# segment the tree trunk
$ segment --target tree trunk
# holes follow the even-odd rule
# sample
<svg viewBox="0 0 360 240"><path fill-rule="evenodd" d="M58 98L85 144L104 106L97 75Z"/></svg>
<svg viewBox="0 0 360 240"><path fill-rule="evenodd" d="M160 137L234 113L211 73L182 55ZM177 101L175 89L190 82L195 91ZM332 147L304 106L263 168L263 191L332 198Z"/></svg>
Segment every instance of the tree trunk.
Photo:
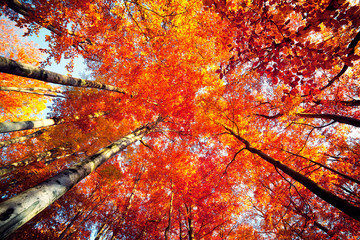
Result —
<svg viewBox="0 0 360 240"><path fill-rule="evenodd" d="M182 225L181 220L182 222L181 216L180 209L178 210L179 224L179 240L182 240L183 239L182 234Z"/></svg>
<svg viewBox="0 0 360 240"><path fill-rule="evenodd" d="M115 206L113 209L113 212L111 217L107 219L107 223L108 222L114 223L117 222L120 217L120 224L116 224L118 225L122 225L125 223L128 212L130 209L134 200L138 185L141 179L144 169L145 168L141 167L140 172L135 176L134 183L131 193L126 205L121 213L120 213L118 209L117 211ZM113 234L111 239L113 239L115 238L115 234L112 230ZM116 216L113 215L117 213L119 214ZM110 229L109 228L105 230L107 231Z"/></svg>
<svg viewBox="0 0 360 240"><path fill-rule="evenodd" d="M313 102L318 105L319 104L323 105L330 104L334 105L335 104L340 104L345 106L354 107L360 106L360 100L356 99L345 101L347 100L328 100L316 99L318 100L314 100Z"/></svg>
<svg viewBox="0 0 360 240"><path fill-rule="evenodd" d="M143 169L142 167L140 171L135 178L134 183L134 185L131 193L127 204L123 214L122 221L122 225L129 211L131 207L137 190L137 188L141 179L141 177L143 173Z"/></svg>
<svg viewBox="0 0 360 240"><path fill-rule="evenodd" d="M26 130L30 129L34 129L39 128L46 127L58 124L62 121L61 120L54 118L49 118L51 119L37 120L29 121L9 122L4 122L0 123L0 133L6 133L10 132Z"/></svg>
<svg viewBox="0 0 360 240"><path fill-rule="evenodd" d="M320 114L302 113L297 113L296 115L301 117L308 118L317 118L333 120L333 121L350 125L357 127L360 127L360 120L353 118L339 115L331 114Z"/></svg>
<svg viewBox="0 0 360 240"><path fill-rule="evenodd" d="M88 44L92 44L90 40L90 39L82 37L79 36L65 28L61 27L56 27L47 23L47 21L43 18L39 18L36 13L35 10L25 6L18 0L6 0L7 6L13 10L14 11L20 14L25 18L31 20L36 23L54 33L60 36L64 34L72 36L76 36L79 40L79 38L83 38L84 40L80 42L78 40L78 44L84 43Z"/></svg>
<svg viewBox="0 0 360 240"><path fill-rule="evenodd" d="M169 238L169 234L171 227L171 221L173 206L173 199L174 195L173 188L173 183L171 180L171 195L170 200L169 213L168 226L166 227L164 235L165 235L165 240L168 240Z"/></svg>
<svg viewBox="0 0 360 240"><path fill-rule="evenodd" d="M189 229L188 231L189 237L188 235L189 239L190 240L194 240L194 236L193 223L193 219L189 217L188 220L188 225Z"/></svg>
<svg viewBox="0 0 360 240"><path fill-rule="evenodd" d="M12 144L26 141L27 140L38 136L42 134L48 130L42 129L28 135L22 136L15 138L10 139L5 141L0 142L0 148L6 147Z"/></svg>
<svg viewBox="0 0 360 240"><path fill-rule="evenodd" d="M336 170L325 165L315 161L311 159L289 151L283 150L284 151L298 157L308 160L308 161L320 166L328 170L341 176L346 179L356 183L360 185L360 181L348 175L342 173Z"/></svg>
<svg viewBox="0 0 360 240"><path fill-rule="evenodd" d="M14 11L22 15L26 18L33 18L34 13L33 12L31 9L25 6L18 0L6 0L7 6L13 10ZM51 31L52 32L56 34L61 36L62 35L62 31L59 30L53 26L45 23L42 21L36 21L35 19L35 22Z"/></svg>
<svg viewBox="0 0 360 240"><path fill-rule="evenodd" d="M55 117L55 118L46 119L42 120L24 121L16 122L4 122L0 123L0 133L4 133L32 129L51 126L60 124L64 123L65 119ZM109 113L99 112L98 112L94 114L91 114L83 118L78 117L80 116L74 116L72 120L65 120L67 121L79 121L86 118L91 119L106 115Z"/></svg>
<svg viewBox="0 0 360 240"><path fill-rule="evenodd" d="M61 147L57 147L52 149L41 153L34 157L27 158L21 161L15 162L2 167L0 167L0 176L2 176L11 172L17 168L21 166L26 166L34 162L39 162L47 158L54 156L54 154L60 150L65 150L65 148Z"/></svg>
<svg viewBox="0 0 360 240"><path fill-rule="evenodd" d="M300 183L309 190L320 198L349 216L359 221L360 221L360 208L351 204L345 200L325 189L315 182L284 164L277 160L271 157L260 150L251 147L249 142L243 138L236 134L230 129L224 126L225 129L229 131L229 133L239 140L245 144L245 149L257 155L266 161L282 171L292 178Z"/></svg>
<svg viewBox="0 0 360 240"><path fill-rule="evenodd" d="M65 98L64 96L52 94L46 93L36 92L35 90L47 91L51 91L51 89L41 88L35 88L37 87L30 88L26 88L10 87L6 87L0 86L0 90L3 91L12 91L26 93L41 95L41 96L56 97Z"/></svg>
<svg viewBox="0 0 360 240"><path fill-rule="evenodd" d="M44 164L47 166L53 162L59 159L65 158L69 157L73 155L77 155L79 153L74 152L76 153L72 153L59 156L51 158L49 158L45 159Z"/></svg>
<svg viewBox="0 0 360 240"><path fill-rule="evenodd" d="M109 85L100 83L95 81L91 81L78 78L74 78L69 76L63 75L26 64L21 63L4 57L0 56L0 72L6 73L18 76L30 78L52 83L70 86L76 87L91 88L101 89L111 91L118 92L124 94L128 94L125 90L121 88Z"/></svg>
<svg viewBox="0 0 360 240"><path fill-rule="evenodd" d="M103 234L104 234L106 233L109 226L105 223L102 223L102 224L98 232L97 233L97 234L94 240L100 240L102 238Z"/></svg>
<svg viewBox="0 0 360 240"><path fill-rule="evenodd" d="M0 239L3 239L20 227L59 198L80 181L83 179L114 155L125 149L128 146L138 141L143 137L154 130L157 125L162 119L160 116L156 121L148 124L135 130L131 133L97 152L97 153L75 165L61 172L36 186L25 191L12 198L0 203Z"/></svg>
<svg viewBox="0 0 360 240"><path fill-rule="evenodd" d="M194 240L194 231L192 215L191 210L192 212L192 206L187 207L185 204L185 208L187 212L187 220L188 224L187 228L188 232L188 240Z"/></svg>
<svg viewBox="0 0 360 240"><path fill-rule="evenodd" d="M111 192L106 195L106 196L101 199L101 198L102 195L97 196L96 199L91 202L96 202L96 203L92 206L90 206L83 210L81 211L84 212L90 210L86 215L80 222L80 223L76 225L79 226L83 226L84 222L86 222L91 216L96 209L103 204L106 199L108 199L108 197L112 195L113 192ZM79 228L80 227L77 227L77 228L71 231L66 237L65 233L61 238L72 239L71 236L77 232L78 232ZM88 203L89 205L91 201L89 200L92 198L96 191L96 189L95 189L89 198ZM100 199L97 203L96 201L99 199ZM60 238L60 236L58 240L62 240ZM70 228L67 230L68 231Z"/></svg>
<svg viewBox="0 0 360 240"><path fill-rule="evenodd" d="M57 240L59 240L63 239L69 230L73 225L76 220L78 219L81 214L83 214L83 211L81 210L79 211L78 211L76 215L72 218L69 224L67 224L66 228L63 230Z"/></svg>

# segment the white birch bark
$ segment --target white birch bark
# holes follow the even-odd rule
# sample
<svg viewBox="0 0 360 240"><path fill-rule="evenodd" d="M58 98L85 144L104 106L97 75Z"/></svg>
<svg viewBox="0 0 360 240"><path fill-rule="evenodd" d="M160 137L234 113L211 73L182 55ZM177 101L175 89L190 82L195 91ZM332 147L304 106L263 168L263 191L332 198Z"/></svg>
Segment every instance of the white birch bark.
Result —
<svg viewBox="0 0 360 240"><path fill-rule="evenodd" d="M27 140L38 136L42 134L47 130L43 129L42 129L28 135L18 137L7 140L0 142L0 148L6 147L12 144L13 144L26 141Z"/></svg>
<svg viewBox="0 0 360 240"><path fill-rule="evenodd" d="M25 64L0 56L0 72L6 73L18 76L30 78L46 82L76 87L101 89L111 91L118 92L124 94L128 94L124 89L114 86L106 84L103 84L99 82L81 79L68 76L60 74L33 66L28 64Z"/></svg>
<svg viewBox="0 0 360 240"><path fill-rule="evenodd" d="M63 195L76 184L87 176L114 155L118 153L130 145L137 141L155 129L156 125L163 119L160 117L154 122L146 125L137 129L130 134L109 145L90 157L61 172L36 186L25 191L12 198L0 203L0 239L3 239L12 233L51 204Z"/></svg>
<svg viewBox="0 0 360 240"><path fill-rule="evenodd" d="M42 120L25 121L13 122L4 122L0 123L0 133L4 133L18 131L38 128L51 126L57 124L57 121L54 119L44 119Z"/></svg>
<svg viewBox="0 0 360 240"><path fill-rule="evenodd" d="M36 92L36 90L43 91L53 92L62 93L59 91L53 91L52 89L40 88L41 87L26 88L10 87L0 86L0 91L12 91L25 93L41 95L41 96L56 97L65 98L64 96L52 94L48 93Z"/></svg>

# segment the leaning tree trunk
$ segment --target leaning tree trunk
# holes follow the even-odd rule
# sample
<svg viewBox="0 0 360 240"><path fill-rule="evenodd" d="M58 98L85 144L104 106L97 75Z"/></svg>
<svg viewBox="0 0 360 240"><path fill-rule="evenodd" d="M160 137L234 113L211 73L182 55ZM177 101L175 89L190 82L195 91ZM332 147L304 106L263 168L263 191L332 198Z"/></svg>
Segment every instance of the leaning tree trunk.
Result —
<svg viewBox="0 0 360 240"><path fill-rule="evenodd" d="M28 165L34 162L39 162L44 160L45 159L52 157L61 150L65 150L65 148L63 147L57 147L52 149L41 153L35 156L30 157L20 161L8 164L4 166L0 167L0 177L13 171L20 167L23 167Z"/></svg>
<svg viewBox="0 0 360 240"><path fill-rule="evenodd" d="M52 126L58 124L62 121L61 120L57 118L49 118L51 119L35 120L29 121L9 122L4 122L0 123L0 133L6 133L10 132L26 130L39 128Z"/></svg>
<svg viewBox="0 0 360 240"><path fill-rule="evenodd" d="M123 137L117 141L100 150L100 151L86 159L61 172L36 186L25 191L12 198L0 203L0 239L3 239L12 233L51 204L63 195L76 184L87 176L114 155L125 149L128 146L136 142L149 133L155 130L157 124L163 119L160 117L154 122L150 123L135 130L131 133Z"/></svg>
<svg viewBox="0 0 360 240"><path fill-rule="evenodd" d="M99 117L105 115L109 114L105 112L98 112L94 114L91 114L83 118L78 117L80 116L75 116L74 115L73 120L64 120L66 119L56 117L48 119L27 121L11 122L1 122L0 125L0 133L6 133L10 132L26 130L39 128L52 126L64 123L66 121L79 121L86 118L91 119Z"/></svg>
<svg viewBox="0 0 360 240"><path fill-rule="evenodd" d="M89 208L85 207L84 209L80 209L76 214L70 221L67 225L65 229L63 229L61 233L57 239L58 240L64 239L67 234L67 233L72 227L77 219L83 215L86 211L90 210L90 206ZM85 206L90 203L90 201L93 197L96 191L97 191L97 187L95 187L95 188L92 192L90 196L86 199L88 201L83 205ZM99 197L96 198L96 199L97 200Z"/></svg>
<svg viewBox="0 0 360 240"><path fill-rule="evenodd" d="M33 9L23 4L18 0L6 0L6 3L9 8L16 12L20 14L26 19L30 20L35 23L49 30L57 35L61 36L65 34L66 35L72 36L77 38L78 40L77 39L78 44L84 43L92 45L92 43L89 38L82 37L74 33L63 27L57 26L57 27L50 24L43 18L37 16L36 9Z"/></svg>
<svg viewBox="0 0 360 240"><path fill-rule="evenodd" d="M258 149L251 147L249 142L234 132L230 129L224 126L225 129L232 135L243 143L245 144L245 149L257 155L261 158L274 166L274 167L279 169L285 173L293 179L302 184L302 185L320 198L339 210L360 222L360 208L339 197L331 192L325 189L321 186L306 176L275 159Z"/></svg>
<svg viewBox="0 0 360 240"><path fill-rule="evenodd" d="M26 141L27 140L38 136L42 134L46 131L48 131L44 129L42 129L27 135L14 138L0 142L0 148L6 147L12 144L13 144Z"/></svg>
<svg viewBox="0 0 360 240"><path fill-rule="evenodd" d="M28 88L10 87L0 86L0 91L11 91L24 93L40 95L42 96L55 97L65 98L65 97L61 95L57 95L48 93L36 92L36 90L43 91L52 92L63 93L59 91L54 91L51 89L42 88L38 87Z"/></svg>
<svg viewBox="0 0 360 240"><path fill-rule="evenodd" d="M298 154L293 153L289 151L284 151L298 157L308 160L308 161L324 168L336 174L337 174L346 179L356 183L360 185L360 181L348 175L342 173L336 170L325 165L315 161L309 158L302 156Z"/></svg>
<svg viewBox="0 0 360 240"><path fill-rule="evenodd" d="M63 75L33 66L28 64L25 64L0 56L0 72L6 73L18 76L30 78L35 79L46 82L64 85L76 87L91 88L101 89L111 91L118 92L124 94L128 94L125 90L121 88L109 85L100 83L95 81L86 80Z"/></svg>
<svg viewBox="0 0 360 240"><path fill-rule="evenodd" d="M360 120L355 118L343 116L342 115L330 114L321 114L303 113L297 113L296 115L301 117L308 118L316 118L332 120L335 122L337 122L350 125L357 127L360 127Z"/></svg>
<svg viewBox="0 0 360 240"><path fill-rule="evenodd" d="M173 187L173 183L171 180L171 194L169 208L169 213L168 224L165 230L164 236L165 234L165 240L168 240L169 238L171 227L171 220L173 208L173 204L174 192Z"/></svg>

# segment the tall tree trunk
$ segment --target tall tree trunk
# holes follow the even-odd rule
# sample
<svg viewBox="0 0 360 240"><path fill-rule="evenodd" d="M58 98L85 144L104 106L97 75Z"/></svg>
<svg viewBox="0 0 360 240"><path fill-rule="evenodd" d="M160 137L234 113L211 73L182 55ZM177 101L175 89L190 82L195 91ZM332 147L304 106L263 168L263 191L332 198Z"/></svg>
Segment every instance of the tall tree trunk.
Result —
<svg viewBox="0 0 360 240"><path fill-rule="evenodd" d="M64 34L72 36L76 36L78 39L81 38L85 40L78 41L78 44L84 43L88 44L92 44L90 40L90 39L82 37L81 37L70 31L61 27L56 27L47 23L47 21L42 18L39 18L36 13L36 10L35 10L23 5L19 0L6 0L7 6L13 10L14 11L20 14L25 18L29 19L29 18L34 22L54 33L60 36L64 35Z"/></svg>
<svg viewBox="0 0 360 240"><path fill-rule="evenodd" d="M329 191L325 189L315 182L284 164L277 160L271 157L260 150L251 147L249 142L237 134L227 127L223 126L228 132L240 141L245 144L245 149L257 155L266 161L282 171L295 180L300 183L309 190L320 198L349 216L359 221L360 221L360 208L351 204L347 201L341 198Z"/></svg>
<svg viewBox="0 0 360 240"><path fill-rule="evenodd" d="M138 186L145 168L142 166L139 173L135 176L134 180L134 184L129 198L126 205L121 213L118 213L118 215L107 220L111 222L111 223L115 223L120 217L120 225L124 224L125 223L128 212L130 209L134 200L137 189ZM111 238L111 239L115 239L115 234L113 230L113 234ZM116 212L116 208L114 207L115 211L114 209L113 216ZM110 229L106 229L106 231L108 230Z"/></svg>
<svg viewBox="0 0 360 240"><path fill-rule="evenodd" d="M61 172L36 186L25 191L12 198L0 203L0 239L3 239L20 227L59 198L80 181L87 176L114 155L125 149L128 146L138 141L143 137L154 130L162 118L160 117L154 122L150 123L135 130L131 133L97 152L97 153L75 165Z"/></svg>
<svg viewBox="0 0 360 240"><path fill-rule="evenodd" d="M0 142L0 148L9 146L10 145L16 143L22 142L27 140L38 136L42 134L48 130L42 129L35 132L24 136L19 136L21 137L14 138L4 141Z"/></svg>
<svg viewBox="0 0 360 240"><path fill-rule="evenodd" d="M24 130L33 129L51 126L54 125L61 123L61 120L56 118L51 118L49 119L37 120L29 121L9 122L4 122L0 123L0 133L5 133Z"/></svg>
<svg viewBox="0 0 360 240"><path fill-rule="evenodd" d="M81 210L77 212L77 213L71 220L67 225L66 227L61 233L57 240L60 240L64 238L67 233L73 225L76 220L83 214L83 211Z"/></svg>
<svg viewBox="0 0 360 240"><path fill-rule="evenodd" d="M13 171L17 168L21 166L26 166L34 162L39 162L47 158L51 157L60 150L65 150L65 148L61 147L57 147L50 150L43 152L39 154L35 157L31 157L24 159L24 160L8 164L8 165L1 167L0 168L0 176L2 176L9 173Z"/></svg>
<svg viewBox="0 0 360 240"><path fill-rule="evenodd" d="M345 106L354 107L360 106L360 100L356 99L345 101L347 100L328 100L316 99L318 100L314 100L313 102L318 105L319 104L323 105L330 104L334 105L335 104L340 104Z"/></svg>
<svg viewBox="0 0 360 240"><path fill-rule="evenodd" d="M18 76L30 78L35 79L46 82L76 87L101 89L111 91L118 92L124 94L128 94L125 90L121 88L109 85L100 83L95 81L86 80L78 78L74 78L69 76L63 75L26 64L21 63L4 57L0 56L0 72L6 73Z"/></svg>
<svg viewBox="0 0 360 240"><path fill-rule="evenodd" d="M328 170L341 176L346 179L356 183L360 185L360 181L348 175L342 173L336 170L325 165L315 161L309 158L303 156L299 154L293 153L293 152L282 149L280 150L284 150L283 151L295 156L308 160L310 162L320 166Z"/></svg>
<svg viewBox="0 0 360 240"><path fill-rule="evenodd" d="M188 232L188 240L194 240L194 231L192 215L192 208L191 206L187 207L185 204L185 208L187 212L187 220L188 224L187 228Z"/></svg>
<svg viewBox="0 0 360 240"><path fill-rule="evenodd" d="M24 18L34 18L34 12L29 8L25 6L18 0L6 0L7 6L13 10L14 11L22 15L23 15ZM63 30L62 29L60 30L51 25L50 25L43 21L35 20L34 22L38 23L39 25L44 27L56 34L61 36L63 34Z"/></svg>
<svg viewBox="0 0 360 240"><path fill-rule="evenodd" d="M55 117L55 118L46 119L40 120L27 121L11 122L1 122L0 125L0 133L4 133L18 131L33 129L61 124L65 122L65 120L65 119ZM71 122L72 121L80 121L85 118L90 119L96 118L105 115L109 114L107 113L102 112L98 112L94 114L91 114L83 118L81 118L78 116L74 116L72 120L66 120L67 121Z"/></svg>
<svg viewBox="0 0 360 240"><path fill-rule="evenodd" d="M188 219L188 225L189 229L188 232L189 236L189 240L194 240L194 233L193 224L193 220L190 216Z"/></svg>
<svg viewBox="0 0 360 240"><path fill-rule="evenodd" d="M47 166L53 162L59 159L65 158L69 157L73 155L77 155L78 154L76 151L75 153L71 153L55 157L51 158L49 158L45 159L44 164Z"/></svg>
<svg viewBox="0 0 360 240"><path fill-rule="evenodd" d="M103 204L106 199L108 199L108 197L112 195L113 192L111 192L101 199L100 197L100 200L100 201L95 204L83 219L78 225L78 226L82 226L91 216L96 209ZM74 230L67 236L66 235L66 239L72 239L74 238L69 238L79 230L79 228L78 228ZM99 198L99 197L101 196L97 197L95 201Z"/></svg>
<svg viewBox="0 0 360 240"><path fill-rule="evenodd" d="M171 227L171 221L173 206L173 199L174 195L173 188L173 181L171 181L171 195L170 200L169 213L168 226L166 227L164 235L165 235L165 240L168 240L169 238L169 234Z"/></svg>
<svg viewBox="0 0 360 240"><path fill-rule="evenodd" d="M333 114L320 114L302 113L297 113L296 115L301 117L308 118L317 118L333 120L333 121L350 125L357 127L360 127L360 120L358 119L353 118L339 115Z"/></svg>
<svg viewBox="0 0 360 240"><path fill-rule="evenodd" d="M143 169L142 167L140 171L135 178L134 185L131 193L126 207L124 212L126 217L128 212L132 205L137 189L138 186L141 179L141 177L143 173Z"/></svg>
<svg viewBox="0 0 360 240"><path fill-rule="evenodd" d="M181 213L179 208L178 212L179 222L179 240L182 240L183 239L182 234L182 226L181 219L182 221L181 217Z"/></svg>
<svg viewBox="0 0 360 240"><path fill-rule="evenodd" d="M52 91L52 89L40 88L35 87L31 88L24 88L12 87L8 87L0 86L0 90L3 91L12 91L25 93L41 95L41 96L56 97L65 98L64 96L47 93L37 92L34 90L48 91Z"/></svg>
<svg viewBox="0 0 360 240"><path fill-rule="evenodd" d="M94 240L100 240L102 238L103 234L104 234L106 233L109 226L104 222L104 224L103 222L98 232L97 233L97 234Z"/></svg>

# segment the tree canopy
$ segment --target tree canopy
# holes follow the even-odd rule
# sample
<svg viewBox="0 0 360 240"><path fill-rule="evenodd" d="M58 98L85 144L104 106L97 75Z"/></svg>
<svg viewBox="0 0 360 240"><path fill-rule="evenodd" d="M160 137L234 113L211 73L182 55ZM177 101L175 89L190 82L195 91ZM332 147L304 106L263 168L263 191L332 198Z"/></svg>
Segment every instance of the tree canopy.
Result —
<svg viewBox="0 0 360 240"><path fill-rule="evenodd" d="M360 231L360 97L359 66L360 52L360 6L354 1L337 0L307 1L256 0L252 1L210 0L173 1L169 0L112 0L82 1L8 0L0 2L0 145L1 151L0 174L0 238L19 239L347 239L356 239ZM21 36L36 35L40 29L47 29L48 49L41 49ZM72 60L76 57L82 57L91 75L88 80L70 76L72 70L81 71ZM59 62L69 58L68 73L57 73L46 70L51 61Z"/></svg>

